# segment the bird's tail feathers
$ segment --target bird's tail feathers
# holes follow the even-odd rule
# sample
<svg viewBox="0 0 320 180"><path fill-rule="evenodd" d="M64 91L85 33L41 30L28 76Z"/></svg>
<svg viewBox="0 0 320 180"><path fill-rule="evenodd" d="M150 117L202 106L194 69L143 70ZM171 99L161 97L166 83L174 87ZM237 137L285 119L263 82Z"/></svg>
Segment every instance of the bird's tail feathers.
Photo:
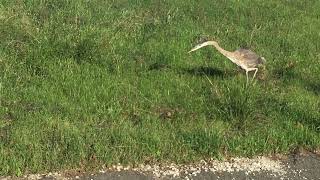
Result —
<svg viewBox="0 0 320 180"><path fill-rule="evenodd" d="M264 65L266 63L266 59L263 57L261 57L261 60Z"/></svg>

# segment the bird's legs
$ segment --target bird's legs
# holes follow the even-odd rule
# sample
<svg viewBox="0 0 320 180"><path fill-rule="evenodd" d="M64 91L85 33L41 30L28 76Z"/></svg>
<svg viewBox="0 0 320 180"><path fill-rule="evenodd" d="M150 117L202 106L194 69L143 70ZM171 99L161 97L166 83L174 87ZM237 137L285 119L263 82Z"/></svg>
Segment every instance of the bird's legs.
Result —
<svg viewBox="0 0 320 180"><path fill-rule="evenodd" d="M248 86L248 82L249 78L248 80L248 74L249 70L246 70L246 77L247 81L246 82L246 86Z"/></svg>
<svg viewBox="0 0 320 180"><path fill-rule="evenodd" d="M255 77L258 70L258 68L255 68L255 72L253 76L252 81L253 81Z"/></svg>
<svg viewBox="0 0 320 180"><path fill-rule="evenodd" d="M251 83L253 81L255 77L258 70L258 68L249 68L247 69L246 70L246 75L247 81L246 86L247 86L249 82L248 73L251 71L255 71L255 73L254 74Z"/></svg>

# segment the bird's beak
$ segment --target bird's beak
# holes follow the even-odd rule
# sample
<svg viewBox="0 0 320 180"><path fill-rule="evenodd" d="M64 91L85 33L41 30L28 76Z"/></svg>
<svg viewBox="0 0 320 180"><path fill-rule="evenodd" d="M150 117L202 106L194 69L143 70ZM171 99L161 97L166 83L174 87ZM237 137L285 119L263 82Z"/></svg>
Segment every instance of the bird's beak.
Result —
<svg viewBox="0 0 320 180"><path fill-rule="evenodd" d="M188 53L190 53L199 49L204 46L198 45L197 45L191 49Z"/></svg>
<svg viewBox="0 0 320 180"><path fill-rule="evenodd" d="M189 51L187 52L190 53L192 52L195 51L195 48L194 48Z"/></svg>

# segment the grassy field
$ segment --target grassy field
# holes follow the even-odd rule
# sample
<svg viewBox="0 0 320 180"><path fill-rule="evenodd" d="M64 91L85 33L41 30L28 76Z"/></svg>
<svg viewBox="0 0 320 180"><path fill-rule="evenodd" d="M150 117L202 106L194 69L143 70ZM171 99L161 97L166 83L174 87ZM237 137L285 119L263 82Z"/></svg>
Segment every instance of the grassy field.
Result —
<svg viewBox="0 0 320 180"><path fill-rule="evenodd" d="M0 175L20 175L26 173L53 171L64 169L90 169L118 163L128 164L168 162L185 163L213 157L219 159L232 156L249 156L278 153L287 153L297 148L312 150L320 148L320 32L320 1L248 0L241 1L183 0L168 1L90 0L73 1L69 0L16 0L1 0L0 8ZM217 40L223 48L231 51L239 47L248 47L267 59L267 67L258 72L258 77L251 86L245 88L246 78L245 73L212 48L205 48L191 54L186 53L202 38Z"/></svg>

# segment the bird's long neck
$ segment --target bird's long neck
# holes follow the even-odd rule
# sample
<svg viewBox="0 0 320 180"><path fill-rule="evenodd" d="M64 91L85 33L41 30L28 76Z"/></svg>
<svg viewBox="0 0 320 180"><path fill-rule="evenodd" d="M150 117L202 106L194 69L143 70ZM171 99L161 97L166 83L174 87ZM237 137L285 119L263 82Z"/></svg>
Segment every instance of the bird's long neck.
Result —
<svg viewBox="0 0 320 180"><path fill-rule="evenodd" d="M212 45L213 46L222 54L230 60L235 63L238 64L236 58L237 60L237 58L233 52L230 52L221 48L217 42L213 41L207 41L203 43L199 45L198 45L190 51L189 52L189 53L193 51L197 50L206 46Z"/></svg>
<svg viewBox="0 0 320 180"><path fill-rule="evenodd" d="M220 53L229 58L232 57L232 52L226 50L220 47L219 44L213 41L214 42L210 44L213 45Z"/></svg>
<svg viewBox="0 0 320 180"><path fill-rule="evenodd" d="M226 50L220 47L218 43L214 41L208 41L207 44L210 45L214 46L218 51L234 63L238 64L235 55L234 57L234 53Z"/></svg>

